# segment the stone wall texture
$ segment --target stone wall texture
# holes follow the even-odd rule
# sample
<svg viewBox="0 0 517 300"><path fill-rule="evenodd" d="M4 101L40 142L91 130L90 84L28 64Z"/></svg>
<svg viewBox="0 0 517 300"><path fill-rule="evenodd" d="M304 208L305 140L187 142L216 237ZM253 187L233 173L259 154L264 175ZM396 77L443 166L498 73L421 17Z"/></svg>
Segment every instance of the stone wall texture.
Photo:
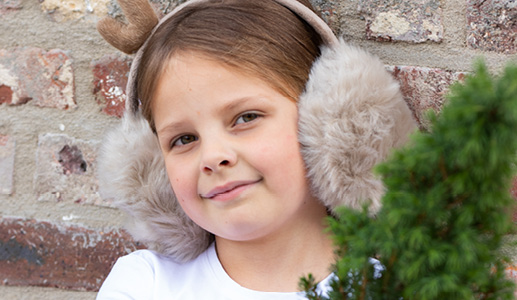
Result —
<svg viewBox="0 0 517 300"><path fill-rule="evenodd" d="M121 53L109 46L98 34L95 27L97 21L104 16L120 17L122 13L115 0L0 0L0 299L92 299L116 258L141 247L122 228L124 215L114 208L108 199L102 199L98 192L96 175L96 154L106 129L116 124L123 112L126 83L132 57ZM509 61L517 62L517 3L512 0L420 0L416 1L396 0L310 0L337 34L349 42L363 47L383 60L387 68L400 83L404 96L423 129L427 126L424 116L426 109L440 110L449 86L471 72L474 59L483 56L492 72L498 72ZM161 16L184 0L152 0L153 6ZM517 264L508 268L508 274L517 279ZM510 193L517 201L517 179ZM517 251L508 249L517 260Z"/></svg>

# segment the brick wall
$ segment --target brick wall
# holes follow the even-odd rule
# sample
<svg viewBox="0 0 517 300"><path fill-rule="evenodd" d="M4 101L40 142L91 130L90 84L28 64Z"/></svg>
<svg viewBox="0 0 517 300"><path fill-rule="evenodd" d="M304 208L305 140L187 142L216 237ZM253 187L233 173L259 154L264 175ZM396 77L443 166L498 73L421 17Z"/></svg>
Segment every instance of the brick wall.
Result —
<svg viewBox="0 0 517 300"><path fill-rule="evenodd" d="M118 6L109 0L0 0L0 291L0 299L92 299L115 259L139 247L121 228L123 216L107 200L98 197L96 176L96 152L105 129L117 122L121 114L130 59L107 45L95 31L95 23L101 16L121 14ZM332 28L347 41L364 47L384 60L388 68L400 82L406 99L423 126L422 111L429 108L439 110L449 85L471 70L473 58L484 56L491 70L497 72L508 61L517 61L517 6L513 0L476 1L472 0L392 0L384 1L362 0L343 1L333 0L311 0ZM164 12L180 0L156 0L154 4L158 11ZM512 192L517 200L517 181Z"/></svg>

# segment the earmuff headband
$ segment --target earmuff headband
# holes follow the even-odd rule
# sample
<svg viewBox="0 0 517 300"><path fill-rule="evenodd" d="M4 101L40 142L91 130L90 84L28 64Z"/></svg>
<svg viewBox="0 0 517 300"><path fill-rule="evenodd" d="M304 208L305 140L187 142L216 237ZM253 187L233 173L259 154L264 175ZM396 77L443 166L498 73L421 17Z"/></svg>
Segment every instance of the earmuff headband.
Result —
<svg viewBox="0 0 517 300"><path fill-rule="evenodd" d="M178 6L159 21L147 0L134 0L130 4L124 1L119 2L130 24L123 24L112 19L103 19L98 24L98 29L102 36L111 44L118 49L127 53L131 53L138 49L138 50L131 66L126 89L127 98L126 105L126 111L136 113L139 108L139 101L136 94L136 74L143 52L150 38L162 24L186 7L200 3L206 2L209 0L190 0ZM274 0L279 4L287 8L297 15L313 28L320 36L324 44L328 46L333 47L338 44L338 40L330 28L319 16L306 6L296 0ZM123 41L121 37L127 40Z"/></svg>
<svg viewBox="0 0 517 300"><path fill-rule="evenodd" d="M378 58L335 37L330 29L311 10L294 0L274 0L298 15L317 31L327 47L322 47L321 54L312 65L309 78L298 101L298 123L300 150L307 168L307 176L313 193L333 214L338 206L360 209L368 202L372 215L379 210L384 190L382 180L372 172L372 168L389 154L392 148L400 147L407 141L409 133L416 129L412 115L400 92L398 84ZM139 112L137 100L134 93L134 79L144 42L160 24L147 0L118 0L130 24L122 25L113 19L108 19L104 23L120 30L104 32L113 38L107 40L117 48L127 53L133 53L140 48L133 63L128 83L126 107L129 113L125 114L119 125L107 135L99 156L99 189L103 197L114 199L115 205L126 212L129 216L126 228L136 240L161 253L172 256L179 261L189 261L207 249L212 240L211 234L200 227L185 214L178 202L170 185L159 144L148 123ZM171 17L186 6L207 0L190 0L166 16L163 21ZM142 39L135 38L133 43L124 42L123 38L130 36L138 29ZM117 40L119 45L131 46L121 48L115 46Z"/></svg>

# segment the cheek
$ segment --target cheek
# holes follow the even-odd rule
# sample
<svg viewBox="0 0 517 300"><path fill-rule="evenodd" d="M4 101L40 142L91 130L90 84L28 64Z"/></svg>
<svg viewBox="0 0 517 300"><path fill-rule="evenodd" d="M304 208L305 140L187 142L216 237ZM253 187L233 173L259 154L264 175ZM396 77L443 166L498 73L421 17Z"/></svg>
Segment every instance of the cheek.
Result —
<svg viewBox="0 0 517 300"><path fill-rule="evenodd" d="M196 185L193 185L191 180L182 172L177 172L174 174L168 172L171 185L174 193L178 202L182 209L192 220L196 221L199 212L198 206L198 202L196 196Z"/></svg>
<svg viewBox="0 0 517 300"><path fill-rule="evenodd" d="M296 133L289 133L282 136L278 139L276 149L277 147L277 151L281 151L286 158L290 159L299 160L301 157L300 147L298 139Z"/></svg>
<svg viewBox="0 0 517 300"><path fill-rule="evenodd" d="M305 178L305 169L300 150L298 139L296 134L286 134L275 138L275 139L268 143L263 143L255 149L257 153L258 162L262 162L264 167L274 168L276 173L283 177L284 176L289 176L291 177L300 174Z"/></svg>
<svg viewBox="0 0 517 300"><path fill-rule="evenodd" d="M188 172L181 172L177 170L185 170L180 166L175 164L175 167L173 168L167 165L166 170L167 168L167 174L172 188L179 202L182 203L186 202L186 200L192 192L192 188L196 186L192 184L192 180L190 176L188 176Z"/></svg>
<svg viewBox="0 0 517 300"><path fill-rule="evenodd" d="M181 159L169 160L166 159L166 165L167 173L171 186L179 204L184 212L195 222L199 224L198 221L202 220L201 216L203 215L202 205L197 192L197 182L198 176L196 167L192 163L191 159L183 157Z"/></svg>

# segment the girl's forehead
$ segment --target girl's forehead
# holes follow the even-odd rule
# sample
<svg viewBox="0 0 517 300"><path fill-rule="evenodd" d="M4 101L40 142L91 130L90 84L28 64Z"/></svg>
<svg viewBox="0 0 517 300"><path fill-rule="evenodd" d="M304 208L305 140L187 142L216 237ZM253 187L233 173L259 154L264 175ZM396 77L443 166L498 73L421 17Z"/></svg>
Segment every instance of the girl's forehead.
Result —
<svg viewBox="0 0 517 300"><path fill-rule="evenodd" d="M196 51L179 51L170 56L164 67L163 73L159 76L152 104L152 112L155 122L164 109L179 112L191 109L205 112L198 115L202 116L207 113L207 109L211 108L218 111L229 111L234 107L239 107L240 103L248 102L248 106L252 106L250 101L243 100L267 98L273 101L289 101L296 104L297 102L277 88L257 75L242 68L224 62L207 54ZM259 105L260 101L253 103ZM173 117L169 114L168 118Z"/></svg>
<svg viewBox="0 0 517 300"><path fill-rule="evenodd" d="M259 77L252 73L248 71L236 61L231 62L231 63L209 53L207 53L197 50L183 50L181 51L176 51L169 56L165 65L164 69L169 71L173 70L178 69L182 72L182 69L188 69L192 68L192 65L199 66L206 68L210 68L215 67L224 69L232 73L239 73L245 76L252 76Z"/></svg>
<svg viewBox="0 0 517 300"><path fill-rule="evenodd" d="M180 115L193 110L205 113L221 114L255 106L257 108L269 106L275 106L280 102L288 102L296 106L295 102L281 93L268 83L257 77L248 75L240 71L213 60L193 55L173 57L167 72L162 75L158 83L153 104L154 115L158 123L161 118L181 117Z"/></svg>
<svg viewBox="0 0 517 300"><path fill-rule="evenodd" d="M235 82L235 85L230 85L231 90L238 90L237 82L245 83L249 86L266 86L273 89L277 88L266 81L258 74L252 70L236 63L230 63L198 51L183 51L174 54L169 58L165 65L162 73L158 78L158 86L168 78L172 78L178 84L212 84L217 87L225 81Z"/></svg>
<svg viewBox="0 0 517 300"><path fill-rule="evenodd" d="M208 101L222 101L227 98L240 98L255 94L259 91L272 89L269 85L257 77L246 74L236 68L230 67L216 60L195 54L187 54L175 55L170 58L164 71L159 78L155 95L156 99L156 105L165 100L176 102L195 101L205 102Z"/></svg>

